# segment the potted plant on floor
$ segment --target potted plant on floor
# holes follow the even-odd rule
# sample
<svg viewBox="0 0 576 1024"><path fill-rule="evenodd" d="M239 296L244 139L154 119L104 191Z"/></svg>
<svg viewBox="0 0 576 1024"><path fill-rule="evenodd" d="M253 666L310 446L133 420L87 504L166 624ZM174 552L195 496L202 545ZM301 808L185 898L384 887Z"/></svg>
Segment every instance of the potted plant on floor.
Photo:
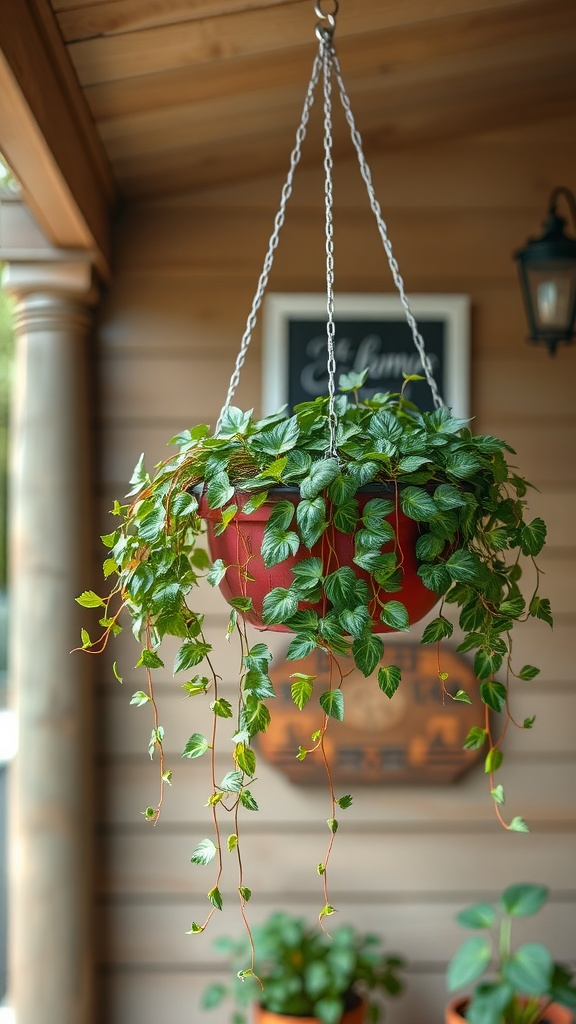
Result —
<svg viewBox="0 0 576 1024"><path fill-rule="evenodd" d="M233 1018L235 1024L247 1024L249 1006L255 1024L359 1024L379 1021L382 1015L381 996L397 996L403 988L399 974L404 962L398 955L384 955L379 936L360 933L350 926L341 926L333 930L331 940L316 927L297 917L276 910L263 924L255 925L253 931L256 951L255 966L256 977L245 978L243 969L249 951L247 938L236 941L225 937L213 943L218 951L227 955L231 969L230 983L213 983L205 989L202 999L203 1009L215 1008L231 997L236 1009Z"/></svg>
<svg viewBox="0 0 576 1024"><path fill-rule="evenodd" d="M446 1024L463 1024L463 1019L473 1024L537 1024L540 1020L553 1024L573 1024L576 1007L576 986L573 982L573 971L554 961L548 949L540 943L525 943L513 949L511 937L513 919L532 915L539 911L549 897L546 886L531 884L515 884L504 890L497 904L479 903L465 909L456 916L462 926L481 932L465 940L448 966L447 981L449 991L473 986L471 996L454 998L446 1010Z"/></svg>

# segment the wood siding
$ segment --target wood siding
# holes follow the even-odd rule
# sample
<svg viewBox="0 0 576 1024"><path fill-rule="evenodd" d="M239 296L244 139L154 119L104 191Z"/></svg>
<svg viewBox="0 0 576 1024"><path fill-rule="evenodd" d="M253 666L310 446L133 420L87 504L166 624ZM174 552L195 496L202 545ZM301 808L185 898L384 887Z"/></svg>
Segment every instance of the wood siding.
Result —
<svg viewBox="0 0 576 1024"><path fill-rule="evenodd" d="M533 829L530 835L504 833L495 822L481 765L451 787L357 788L337 838L330 884L339 919L382 933L390 950L401 950L409 962L407 994L388 1008L388 1022L441 1021L446 963L463 935L453 922L455 911L475 898L490 898L512 881L542 881L552 886L552 902L541 915L537 933L559 958L576 959L576 772L575 573L576 469L576 348L561 348L553 360L543 348L529 346L511 253L538 230L552 186L573 183L576 120L377 156L371 163L374 180L409 292L465 293L471 297L472 407L475 429L506 437L518 451L518 465L537 487L530 507L549 521L549 544L541 562L556 615L555 632L539 622L526 627L517 644L517 657L543 666L539 680L517 686L517 715L538 714L534 731L507 738L504 774L508 815L523 814ZM99 379L102 533L112 528L103 511L120 495L142 449L150 467L164 455L166 441L183 427L217 418L257 280L282 182L276 176L207 190L174 199L131 207L118 225L116 278L104 304L98 331L95 371ZM185 936L192 920L203 917L210 870L190 866L191 850L204 834L195 764L179 761L179 752L203 714L182 701L179 683L167 673L158 681L165 700L164 722L175 779L157 828L148 827L139 813L156 798L157 777L146 751L151 725L146 710L128 707L130 695L143 684L134 670L137 647L128 634L116 641L114 653L126 677L121 689L101 662L98 711L100 981L101 1021L114 1024L179 1024L183 1021L223 1023L230 1016L222 1010L204 1014L198 1008L199 991L222 970L209 936ZM314 917L323 901L315 866L325 849L326 796L319 790L291 786L276 770L263 765L257 794L263 812L245 823L247 882L256 892L249 906L254 922L279 906ZM354 160L337 165L335 188L336 289L343 292L392 292L391 280ZM270 284L271 291L323 291L322 173L312 167L299 173ZM258 329L237 396L238 405L259 407L261 349ZM218 594L209 594L208 633L221 644L227 611ZM235 914L224 912L213 921L211 936L240 929ZM224 683L232 683L235 657L228 655ZM225 890L233 905L232 875Z"/></svg>

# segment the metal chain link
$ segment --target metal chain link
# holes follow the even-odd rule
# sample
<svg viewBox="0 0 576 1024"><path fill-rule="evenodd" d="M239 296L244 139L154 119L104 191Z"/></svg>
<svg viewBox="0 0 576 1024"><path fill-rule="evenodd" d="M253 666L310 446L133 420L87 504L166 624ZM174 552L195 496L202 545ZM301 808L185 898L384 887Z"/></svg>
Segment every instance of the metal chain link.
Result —
<svg viewBox="0 0 576 1024"><path fill-rule="evenodd" d="M316 87L318 83L322 64L320 49L314 61L310 82L307 89L300 122L296 134L296 141L290 157L290 167L282 191L279 209L275 218L273 231L271 236L251 309L241 341L240 349L236 361L235 368L230 380L227 396L218 418L214 434L218 434L224 413L231 403L240 379L240 374L251 340L252 333L257 321L257 314L261 306L279 241L279 233L284 223L287 203L292 192L295 171L301 157L302 145L305 138Z"/></svg>
<svg viewBox="0 0 576 1024"><path fill-rule="evenodd" d="M329 402L328 410L329 440L328 454L332 457L337 457L336 445L337 421L335 409L335 390L336 365L334 344L335 334L334 309L334 256L333 233L333 184L332 177L333 165L332 112L331 97L333 48L329 37L322 37L320 45L323 69L324 105L324 150L325 198L326 280L327 320L327 359Z"/></svg>
<svg viewBox="0 0 576 1024"><path fill-rule="evenodd" d="M267 251L226 398L216 425L215 434L219 432L225 411L229 407L239 382L241 369L244 363L272 267L281 229L284 223L287 203L292 192L295 171L300 159L316 88L322 70L324 97L324 161L325 183L327 335L327 358L329 401L329 426L330 436L327 454L337 458L336 436L338 423L335 408L335 386L336 368L335 353L333 213L333 157L331 83L333 72L338 83L340 98L351 133L352 142L357 153L361 174L366 186L371 209L375 216L389 265L424 372L436 408L442 407L444 403L433 375L432 366L406 296L404 284L392 247L379 202L376 197L369 167L364 154L361 136L357 129L332 40L338 3L334 0L335 6L332 14L323 14L320 3L315 5L317 15L328 21L328 27L318 25L316 30L320 43L305 98L302 114L290 160L290 167L282 190L280 203Z"/></svg>
<svg viewBox="0 0 576 1024"><path fill-rule="evenodd" d="M339 88L341 102L350 128L352 141L356 150L362 176L366 186L371 208L375 216L392 275L404 310L406 319L411 331L413 340L421 360L427 382L431 390L434 406L439 409L444 403L433 375L433 370L415 319L410 309L406 295L403 280L388 237L387 227L383 217L380 205L375 195L370 170L364 155L361 136L357 129L335 51L332 49L332 62Z"/></svg>

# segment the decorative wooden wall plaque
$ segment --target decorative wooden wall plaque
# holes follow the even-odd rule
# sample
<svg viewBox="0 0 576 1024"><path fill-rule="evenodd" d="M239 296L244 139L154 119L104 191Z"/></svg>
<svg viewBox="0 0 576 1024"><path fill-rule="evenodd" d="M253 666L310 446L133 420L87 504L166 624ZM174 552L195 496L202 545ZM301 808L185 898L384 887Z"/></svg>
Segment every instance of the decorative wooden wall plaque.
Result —
<svg viewBox="0 0 576 1024"><path fill-rule="evenodd" d="M451 694L463 688L473 700L471 705L444 696L439 678L436 648L409 643L395 643L388 646L388 661L402 669L402 682L391 700L379 688L375 677L367 679L357 670L351 660L339 658L345 672L350 671L343 684L345 709L343 722L330 720L325 742L334 781L340 783L386 783L445 784L455 780L481 757L481 753L463 750L462 745L471 727L482 721L481 702L476 693L477 681L467 659L442 645L441 670L449 674L445 685ZM294 662L284 660L270 672L277 693L272 723L266 733L259 735L259 748L264 757L295 783L314 784L324 781L325 771L321 755L318 751L299 762L296 756L299 746L312 747L311 735L322 723L323 714L317 697L328 688L328 657L318 649L297 665L299 672L317 676L313 696L301 712L293 703L290 695L291 675L295 670Z"/></svg>

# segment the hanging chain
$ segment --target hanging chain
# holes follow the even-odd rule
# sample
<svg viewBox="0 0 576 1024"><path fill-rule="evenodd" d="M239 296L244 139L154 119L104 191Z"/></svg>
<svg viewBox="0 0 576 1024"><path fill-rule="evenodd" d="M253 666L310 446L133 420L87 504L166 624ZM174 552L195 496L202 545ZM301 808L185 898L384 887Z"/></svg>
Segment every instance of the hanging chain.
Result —
<svg viewBox="0 0 576 1024"><path fill-rule="evenodd" d="M392 275L404 310L407 322L411 330L413 341L421 360L427 382L431 390L434 406L439 409L444 403L435 380L430 360L425 350L424 342L407 299L403 280L389 240L386 224L383 217L380 205L376 197L369 167L364 154L361 136L356 127L350 103L343 80L337 56L333 50L332 61L339 88L341 101L350 130L353 144L356 150L362 176L366 186L371 208L375 216Z"/></svg>
<svg viewBox="0 0 576 1024"><path fill-rule="evenodd" d="M290 157L290 167L282 191L279 209L275 218L273 231L271 236L251 309L241 343L234 370L230 382L225 402L219 415L214 434L218 434L224 413L231 403L240 379L240 372L243 366L257 319L257 314L261 306L279 241L280 231L284 223L287 204L292 192L295 171L301 157L302 145L305 138L316 87L318 83L322 64L320 51L315 59L302 111L301 120L296 133L296 141Z"/></svg>
<svg viewBox="0 0 576 1024"><path fill-rule="evenodd" d="M216 425L215 434L219 432L223 416L234 396L268 282L281 229L284 224L287 204L292 192L295 171L300 159L316 88L322 70L324 98L324 160L325 182L327 335L327 358L329 401L329 441L328 456L337 457L336 437L338 423L335 408L335 385L336 369L335 350L334 287L332 114L332 73L336 77L341 101L368 194L371 209L374 214L389 265L424 372L436 408L442 407L444 403L433 375L433 370L415 319L410 309L402 277L395 259L380 205L376 197L369 167L364 154L361 136L357 129L332 41L338 8L338 0L332 0L332 9L329 13L322 10L323 0L317 0L314 6L315 14L322 20L316 26L316 34L320 42L318 54L315 59L291 156L289 170L282 190L280 203L254 298L225 400Z"/></svg>
<svg viewBox="0 0 576 1024"><path fill-rule="evenodd" d="M336 365L334 344L335 334L334 309L334 257L333 234L333 183L332 179L333 156L331 89L333 48L330 35L321 39L320 50L322 56L324 96L324 150L326 267L327 333L327 359L329 404L328 408L329 440L328 454L332 457L337 457L336 445L337 421L335 409L335 391Z"/></svg>

